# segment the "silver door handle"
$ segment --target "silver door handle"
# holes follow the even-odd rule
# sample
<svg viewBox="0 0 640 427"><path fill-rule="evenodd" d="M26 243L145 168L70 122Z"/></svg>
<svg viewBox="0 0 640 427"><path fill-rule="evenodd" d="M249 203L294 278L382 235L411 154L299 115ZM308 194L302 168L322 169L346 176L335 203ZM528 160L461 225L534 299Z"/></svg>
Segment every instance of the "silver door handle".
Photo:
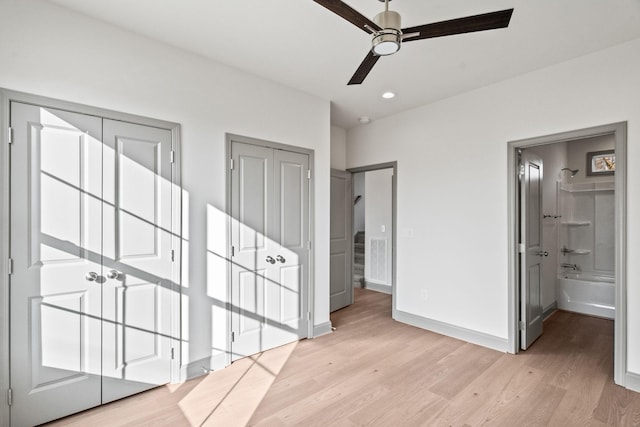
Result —
<svg viewBox="0 0 640 427"><path fill-rule="evenodd" d="M538 256L542 257L542 256L546 257L548 256L548 252L546 251L540 251L539 253L538 251Z"/></svg>
<svg viewBox="0 0 640 427"><path fill-rule="evenodd" d="M98 277L98 274L94 272L88 272L87 274L86 272L85 279L90 282L97 281Z"/></svg>
<svg viewBox="0 0 640 427"><path fill-rule="evenodd" d="M120 275L120 273L116 270L110 270L107 274L107 278L112 279L118 279Z"/></svg>
<svg viewBox="0 0 640 427"><path fill-rule="evenodd" d="M271 264L275 264L275 262L276 262L274 258L270 256L267 256L266 258L266 262L270 263Z"/></svg>
<svg viewBox="0 0 640 427"><path fill-rule="evenodd" d="M286 261L286 260L282 255L278 255L276 258L276 260L282 263L285 263Z"/></svg>

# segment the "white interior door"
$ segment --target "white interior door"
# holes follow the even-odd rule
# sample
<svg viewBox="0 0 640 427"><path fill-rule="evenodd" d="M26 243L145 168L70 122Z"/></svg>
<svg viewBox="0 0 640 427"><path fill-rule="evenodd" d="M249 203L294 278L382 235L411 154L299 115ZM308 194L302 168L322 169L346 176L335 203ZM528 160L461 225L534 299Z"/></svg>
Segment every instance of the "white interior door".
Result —
<svg viewBox="0 0 640 427"><path fill-rule="evenodd" d="M233 169L231 176L231 203L233 256L232 271L232 360L250 355L306 337L308 322L307 288L309 269L309 183L308 178L309 164L308 155L237 142L232 142Z"/></svg>
<svg viewBox="0 0 640 427"><path fill-rule="evenodd" d="M17 103L11 103L11 125L14 135L11 151L11 254L14 263L11 278L11 384L13 399L11 417L13 426L31 426L101 404L101 284L102 172L101 118Z"/></svg>
<svg viewBox="0 0 640 427"><path fill-rule="evenodd" d="M332 169L331 174L330 239L330 311L332 312L345 307L353 303L352 247L352 213L353 209L352 190L352 173Z"/></svg>
<svg viewBox="0 0 640 427"><path fill-rule="evenodd" d="M14 134L11 152L11 255L14 265L11 277L11 385L13 396L11 416L13 426L34 425L90 408L171 381L171 295L173 291L171 252L171 131L107 120L97 117L18 103L11 103L11 124Z"/></svg>
<svg viewBox="0 0 640 427"><path fill-rule="evenodd" d="M521 291L521 309L520 315L521 337L521 348L525 350L543 333L543 311L541 294L542 268L542 259L545 254L542 244L542 188L543 168L542 159L528 152L522 151L520 169L521 173L520 182L520 221Z"/></svg>
<svg viewBox="0 0 640 427"><path fill-rule="evenodd" d="M106 281L103 285L103 343L102 348L103 380L102 401L106 403L169 382L171 371L171 299L175 289L172 281L171 186L171 134L169 130L104 119L103 125L104 157L103 165L104 179L103 266Z"/></svg>

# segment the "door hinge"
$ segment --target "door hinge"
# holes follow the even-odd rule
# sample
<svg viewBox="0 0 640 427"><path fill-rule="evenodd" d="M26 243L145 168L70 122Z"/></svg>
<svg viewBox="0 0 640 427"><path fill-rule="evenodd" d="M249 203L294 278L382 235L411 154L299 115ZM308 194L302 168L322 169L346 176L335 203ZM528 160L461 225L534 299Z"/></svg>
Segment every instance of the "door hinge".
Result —
<svg viewBox="0 0 640 427"><path fill-rule="evenodd" d="M172 360L175 359L175 350L172 346L171 351L171 358Z"/></svg>
<svg viewBox="0 0 640 427"><path fill-rule="evenodd" d="M175 250L172 249L170 254L171 262L174 262L175 260Z"/></svg>
<svg viewBox="0 0 640 427"><path fill-rule="evenodd" d="M233 246L231 246L231 257L234 257L235 255L235 247Z"/></svg>
<svg viewBox="0 0 640 427"><path fill-rule="evenodd" d="M308 242L308 250L311 250L312 248L312 244L310 240Z"/></svg>
<svg viewBox="0 0 640 427"><path fill-rule="evenodd" d="M311 320L311 313L309 312L307 312L307 320L311 321L309 320Z"/></svg>
<svg viewBox="0 0 640 427"><path fill-rule="evenodd" d="M13 274L13 262L12 258L8 258L7 261L7 274L9 275Z"/></svg>
<svg viewBox="0 0 640 427"><path fill-rule="evenodd" d="M232 157L230 160L230 170L233 170L234 168L234 160Z"/></svg>
<svg viewBox="0 0 640 427"><path fill-rule="evenodd" d="M524 164L520 164L519 167L519 176L524 176L525 172L525 166Z"/></svg>
<svg viewBox="0 0 640 427"><path fill-rule="evenodd" d="M311 171L309 168L307 176L309 180L310 178L311 180Z"/></svg>
<svg viewBox="0 0 640 427"><path fill-rule="evenodd" d="M175 152L176 151L172 150L170 152L170 162L171 164L175 163Z"/></svg>
<svg viewBox="0 0 640 427"><path fill-rule="evenodd" d="M525 251L525 247L524 243L519 243L518 246L518 252L520 253L524 253Z"/></svg>
<svg viewBox="0 0 640 427"><path fill-rule="evenodd" d="M231 334L231 342L235 342L235 332L232 331Z"/></svg>
<svg viewBox="0 0 640 427"><path fill-rule="evenodd" d="M8 127L7 132L7 140L8 144L12 144L13 140L12 135L13 135L12 128L10 127Z"/></svg>
<svg viewBox="0 0 640 427"><path fill-rule="evenodd" d="M7 402L10 407L12 404L13 399L12 396L12 390L10 387L7 392Z"/></svg>
<svg viewBox="0 0 640 427"><path fill-rule="evenodd" d="M525 328L525 323L524 321L520 321L519 324L519 330L524 330Z"/></svg>

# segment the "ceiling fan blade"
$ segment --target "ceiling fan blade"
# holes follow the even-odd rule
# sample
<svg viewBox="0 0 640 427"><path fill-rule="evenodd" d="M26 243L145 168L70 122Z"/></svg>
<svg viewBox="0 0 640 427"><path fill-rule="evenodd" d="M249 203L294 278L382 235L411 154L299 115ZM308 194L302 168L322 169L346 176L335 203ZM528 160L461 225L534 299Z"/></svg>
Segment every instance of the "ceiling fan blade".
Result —
<svg viewBox="0 0 640 427"><path fill-rule="evenodd" d="M354 74L351 79L348 83L348 85L352 85L361 84L365 79L375 64L379 60L380 56L374 54L370 50L367 55Z"/></svg>
<svg viewBox="0 0 640 427"><path fill-rule="evenodd" d="M402 29L402 32L411 36L403 39L403 42L407 42L424 39L480 31L489 30L508 27L513 11L513 9L506 10L471 16ZM420 33L417 35L413 35L408 33Z"/></svg>
<svg viewBox="0 0 640 427"><path fill-rule="evenodd" d="M375 31L379 31L382 29L376 24L345 3L339 0L312 0L323 6L356 26L369 34Z"/></svg>

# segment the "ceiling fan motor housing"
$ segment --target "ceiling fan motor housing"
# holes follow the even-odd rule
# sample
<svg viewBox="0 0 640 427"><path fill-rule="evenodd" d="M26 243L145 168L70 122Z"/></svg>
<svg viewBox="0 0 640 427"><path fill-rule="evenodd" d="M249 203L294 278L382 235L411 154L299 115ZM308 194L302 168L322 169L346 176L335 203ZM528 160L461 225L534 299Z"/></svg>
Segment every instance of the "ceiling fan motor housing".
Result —
<svg viewBox="0 0 640 427"><path fill-rule="evenodd" d="M373 34L372 43L372 50L374 54L381 56L390 55L396 52L400 49L402 37L401 24L401 18L400 14L394 11L384 11L375 16L374 21L382 30Z"/></svg>

